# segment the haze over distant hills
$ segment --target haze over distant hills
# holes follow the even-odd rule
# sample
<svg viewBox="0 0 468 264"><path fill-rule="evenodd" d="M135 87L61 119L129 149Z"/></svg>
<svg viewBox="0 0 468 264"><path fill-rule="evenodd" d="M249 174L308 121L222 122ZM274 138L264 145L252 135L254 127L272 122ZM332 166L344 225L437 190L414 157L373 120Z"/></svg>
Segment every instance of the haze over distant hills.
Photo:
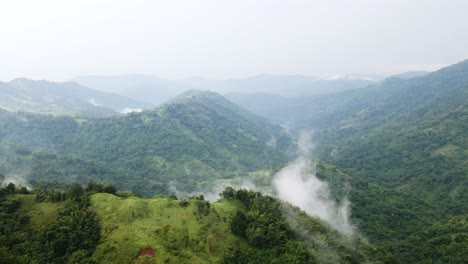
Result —
<svg viewBox="0 0 468 264"><path fill-rule="evenodd" d="M371 105L379 101L379 104L387 104L387 97L404 89L397 90L393 87L419 86L424 87L423 83L429 83L434 79L429 76L438 76L441 70L433 73L425 72L408 72L397 75L391 76L379 82L357 89L350 89L346 91L329 94L322 94L290 98L273 94L269 94L255 93L251 94L245 93L230 93L225 96L235 103L259 115L279 122L294 123L304 125L306 120L315 120L314 126L318 125L318 118L321 122L332 123L337 121L335 117L339 112L344 115L354 107L364 107L364 105ZM455 69L455 66L449 66L446 71L451 71L448 69ZM467 62L463 62L455 65L462 65ZM416 93L409 96L418 96ZM429 92L423 90L420 92Z"/></svg>
<svg viewBox="0 0 468 264"><path fill-rule="evenodd" d="M398 78L405 79L409 79L417 77L425 76L426 75L431 73L427 71L409 71L407 72L406 72L390 76L389 78L395 77Z"/></svg>
<svg viewBox="0 0 468 264"><path fill-rule="evenodd" d="M215 80L211 80L203 78L189 78L178 80L168 80L148 75L93 76L80 76L73 80L85 86L101 91L117 93L131 98L149 103L153 105L158 105L187 90L194 89L214 91L223 94L234 93L271 93L287 97L293 97L332 93L352 89L360 88L377 82L380 78L360 76L343 76L331 79L311 77L298 75L259 75L241 79Z"/></svg>

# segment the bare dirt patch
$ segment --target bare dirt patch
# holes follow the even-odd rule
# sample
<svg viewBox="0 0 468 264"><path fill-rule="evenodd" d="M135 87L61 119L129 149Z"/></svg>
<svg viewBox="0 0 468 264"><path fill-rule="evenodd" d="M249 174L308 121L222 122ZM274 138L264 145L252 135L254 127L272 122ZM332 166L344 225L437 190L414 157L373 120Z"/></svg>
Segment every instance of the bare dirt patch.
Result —
<svg viewBox="0 0 468 264"><path fill-rule="evenodd" d="M155 257L155 251L153 249L149 248L145 248L141 250L139 254L139 256L142 256L149 255L153 257Z"/></svg>

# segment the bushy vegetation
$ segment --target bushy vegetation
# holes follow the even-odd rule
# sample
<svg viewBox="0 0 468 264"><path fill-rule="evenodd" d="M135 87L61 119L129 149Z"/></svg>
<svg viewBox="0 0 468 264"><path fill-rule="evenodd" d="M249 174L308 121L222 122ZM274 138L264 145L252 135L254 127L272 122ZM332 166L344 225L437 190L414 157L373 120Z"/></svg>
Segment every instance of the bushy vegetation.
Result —
<svg viewBox="0 0 468 264"><path fill-rule="evenodd" d="M249 247L235 247L226 252L221 263L393 263L397 261L392 258L382 249L378 250L367 245L356 238L350 238L342 235L338 232L333 230L326 224L317 219L312 218L300 210L271 197L263 195L257 192L244 190L235 190L229 187L222 192L223 199L240 201L245 208L236 212L232 217L230 223L231 232L244 239Z"/></svg>
<svg viewBox="0 0 468 264"><path fill-rule="evenodd" d="M460 216L454 216L448 210L433 203L429 203L420 198L415 194L407 193L406 191L389 188L354 177L339 169L335 166L320 162L317 166L317 177L328 182L332 196L338 201L346 194L352 204L351 213L352 221L356 224L359 232L368 239L371 244L385 249L403 263L463 263L467 252L463 249L468 247L466 236L468 229L468 224L466 220L466 215Z"/></svg>
<svg viewBox="0 0 468 264"><path fill-rule="evenodd" d="M78 184L73 184L66 193L58 191L37 191L34 195L22 188L16 188L14 184L9 184L7 187L0 189L0 263L95 263L91 257L100 238L100 226L93 212L89 209L90 203L88 193Z"/></svg>

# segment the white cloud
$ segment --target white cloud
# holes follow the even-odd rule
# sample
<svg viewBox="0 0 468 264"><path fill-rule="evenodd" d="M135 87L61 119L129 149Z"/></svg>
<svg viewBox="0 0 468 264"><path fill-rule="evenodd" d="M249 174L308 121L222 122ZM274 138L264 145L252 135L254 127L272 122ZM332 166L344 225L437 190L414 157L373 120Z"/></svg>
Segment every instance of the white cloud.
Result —
<svg viewBox="0 0 468 264"><path fill-rule="evenodd" d="M344 234L353 235L355 228L350 220L350 202L346 196L338 203L331 199L328 184L317 178L313 172L314 168L309 156L311 147L310 134L302 134L298 143L301 153L300 157L282 169L274 176L273 185L276 192L279 198L299 207L311 216L319 217Z"/></svg>
<svg viewBox="0 0 468 264"><path fill-rule="evenodd" d="M139 108L130 108L126 107L119 111L119 113L126 114L134 112L137 112L138 113L143 111L143 109Z"/></svg>

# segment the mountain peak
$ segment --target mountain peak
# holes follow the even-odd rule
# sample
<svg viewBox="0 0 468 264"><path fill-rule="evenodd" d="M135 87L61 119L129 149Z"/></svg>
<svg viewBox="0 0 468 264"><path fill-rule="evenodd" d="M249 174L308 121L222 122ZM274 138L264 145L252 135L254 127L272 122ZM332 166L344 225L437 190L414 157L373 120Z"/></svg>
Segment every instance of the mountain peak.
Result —
<svg viewBox="0 0 468 264"><path fill-rule="evenodd" d="M192 89L184 92L164 103L165 105L183 102L187 100L188 99L205 99L209 98L213 99L215 98L222 99L226 100L223 96L215 92L210 91L206 90L200 90Z"/></svg>
<svg viewBox="0 0 468 264"><path fill-rule="evenodd" d="M8 82L9 84L20 85L28 84L36 81L34 80L23 77L18 77L20 78L16 78Z"/></svg>

